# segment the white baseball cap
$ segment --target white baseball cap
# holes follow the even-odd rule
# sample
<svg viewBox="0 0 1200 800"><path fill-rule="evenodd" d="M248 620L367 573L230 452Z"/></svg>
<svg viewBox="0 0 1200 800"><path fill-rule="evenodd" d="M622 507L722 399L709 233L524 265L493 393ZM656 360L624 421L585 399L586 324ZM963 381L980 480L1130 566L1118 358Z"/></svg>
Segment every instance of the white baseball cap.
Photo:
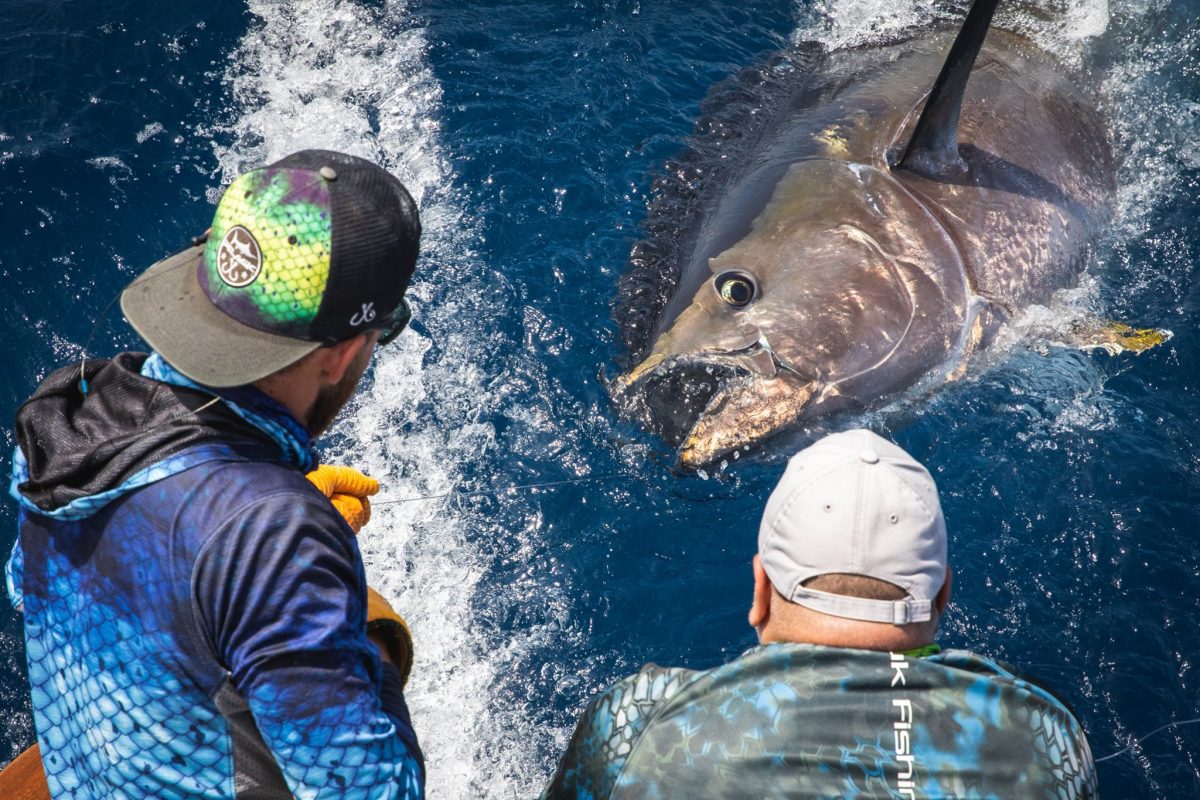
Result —
<svg viewBox="0 0 1200 800"><path fill-rule="evenodd" d="M819 612L852 619L901 625L926 621L932 617L934 599L945 581L947 562L946 529L934 481L927 470L898 446L865 429L831 434L793 456L767 503L760 526L758 547L762 564L774 588L786 599ZM877 600L834 594L803 587L810 578L833 573L860 575L892 583L908 593L902 601Z"/></svg>

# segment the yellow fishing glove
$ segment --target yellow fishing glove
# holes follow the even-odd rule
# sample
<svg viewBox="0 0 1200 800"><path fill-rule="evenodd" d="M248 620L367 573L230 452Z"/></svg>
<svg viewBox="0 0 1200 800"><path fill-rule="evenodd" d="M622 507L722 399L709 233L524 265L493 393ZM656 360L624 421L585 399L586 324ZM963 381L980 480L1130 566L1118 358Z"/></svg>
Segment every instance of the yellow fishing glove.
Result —
<svg viewBox="0 0 1200 800"><path fill-rule="evenodd" d="M414 647L411 633L406 622L375 589L367 587L367 632L384 639L387 652L391 660L398 668L402 677L402 685L406 685L412 668L414 653Z"/></svg>
<svg viewBox="0 0 1200 800"><path fill-rule="evenodd" d="M370 518L370 505L368 497L377 493L379 489L378 481L350 467L323 464L305 475L331 502L356 535ZM399 668L405 686L412 668L414 647L411 633L406 622L377 591L367 586L367 632L384 640L388 657Z"/></svg>
<svg viewBox="0 0 1200 800"><path fill-rule="evenodd" d="M371 511L368 497L379 492L379 481L349 467L323 464L314 470L305 475L331 502L352 529L357 534L370 518Z"/></svg>

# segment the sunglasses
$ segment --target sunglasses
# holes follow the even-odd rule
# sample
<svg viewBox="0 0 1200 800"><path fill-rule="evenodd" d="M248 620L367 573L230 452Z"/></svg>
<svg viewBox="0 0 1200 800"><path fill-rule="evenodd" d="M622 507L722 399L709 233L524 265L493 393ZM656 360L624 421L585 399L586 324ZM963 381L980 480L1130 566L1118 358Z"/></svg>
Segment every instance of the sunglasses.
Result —
<svg viewBox="0 0 1200 800"><path fill-rule="evenodd" d="M371 328L380 332L376 345L385 345L395 340L408 325L412 317L411 310L406 300L402 297L397 307L385 318L378 324Z"/></svg>

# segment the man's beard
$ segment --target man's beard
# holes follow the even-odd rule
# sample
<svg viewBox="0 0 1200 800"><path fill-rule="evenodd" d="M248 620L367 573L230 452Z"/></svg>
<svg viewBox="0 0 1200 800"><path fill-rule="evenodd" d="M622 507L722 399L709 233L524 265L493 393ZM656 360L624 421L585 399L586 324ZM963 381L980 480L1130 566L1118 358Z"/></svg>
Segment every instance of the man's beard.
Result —
<svg viewBox="0 0 1200 800"><path fill-rule="evenodd" d="M364 347L362 351L349 366L341 379L337 383L320 387L314 400L305 417L304 425L313 437L319 437L325 432L354 393L358 383L370 360L373 347Z"/></svg>

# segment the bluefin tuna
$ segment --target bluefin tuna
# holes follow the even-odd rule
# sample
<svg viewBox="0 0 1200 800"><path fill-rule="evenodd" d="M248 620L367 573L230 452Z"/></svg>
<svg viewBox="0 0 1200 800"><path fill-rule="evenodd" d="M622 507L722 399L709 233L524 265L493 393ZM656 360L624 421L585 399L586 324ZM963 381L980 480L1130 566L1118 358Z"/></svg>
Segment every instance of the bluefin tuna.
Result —
<svg viewBox="0 0 1200 800"><path fill-rule="evenodd" d="M882 46L827 52L804 45L744 73L712 98L688 153L671 164L656 185L645 228L621 287L618 314L633 365L615 381L615 395L673 443L684 467L696 467L792 425L841 408L871 406L929 379L952 376L1010 315L1075 283L1097 233L1111 216L1115 170L1106 121L1085 81L1023 36L990 27L996 0L977 0L958 32L928 33Z"/></svg>

